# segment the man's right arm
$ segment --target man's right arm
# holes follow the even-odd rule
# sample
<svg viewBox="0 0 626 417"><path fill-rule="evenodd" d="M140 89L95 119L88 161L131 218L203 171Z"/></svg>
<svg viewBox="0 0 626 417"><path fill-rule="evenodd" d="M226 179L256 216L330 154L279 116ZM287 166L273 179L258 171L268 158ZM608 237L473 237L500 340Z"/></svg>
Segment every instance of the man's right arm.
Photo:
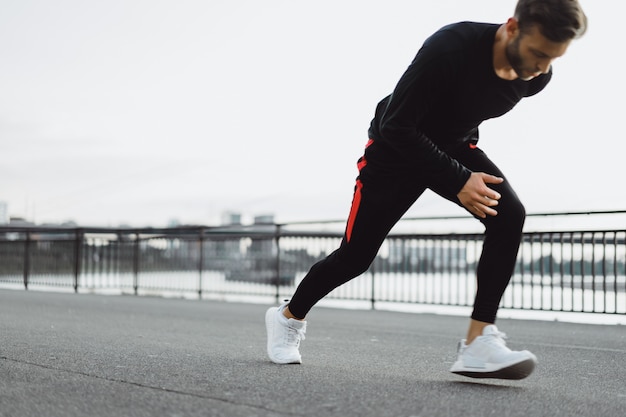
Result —
<svg viewBox="0 0 626 417"><path fill-rule="evenodd" d="M440 50L438 45L445 44L445 38L422 48L399 81L391 96L387 100L386 107L378 119L378 130L382 139L408 163L417 168L427 177L445 186L452 195L458 194L469 178L471 171L439 149L421 129L421 124L428 116L433 104L450 96L452 80L456 78L457 67L454 55Z"/></svg>

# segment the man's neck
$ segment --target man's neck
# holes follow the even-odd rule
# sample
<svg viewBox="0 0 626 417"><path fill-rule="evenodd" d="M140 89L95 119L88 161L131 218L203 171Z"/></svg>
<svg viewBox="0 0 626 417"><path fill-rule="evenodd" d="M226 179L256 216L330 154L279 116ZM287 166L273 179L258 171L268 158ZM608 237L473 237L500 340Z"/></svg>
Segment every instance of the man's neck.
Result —
<svg viewBox="0 0 626 417"><path fill-rule="evenodd" d="M518 76L511 66L506 56L506 48L508 41L508 37L505 24L502 24L498 29L496 33L493 49L493 68L497 76L505 80L514 80L518 78Z"/></svg>

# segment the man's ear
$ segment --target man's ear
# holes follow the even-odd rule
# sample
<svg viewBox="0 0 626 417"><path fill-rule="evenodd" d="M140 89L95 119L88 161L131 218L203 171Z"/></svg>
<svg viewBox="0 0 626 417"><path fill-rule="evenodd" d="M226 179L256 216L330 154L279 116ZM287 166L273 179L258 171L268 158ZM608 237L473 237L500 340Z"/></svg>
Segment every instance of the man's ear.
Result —
<svg viewBox="0 0 626 417"><path fill-rule="evenodd" d="M509 39L513 39L517 37L519 34L519 24L518 20L514 17L510 17L507 21L505 25L507 36Z"/></svg>

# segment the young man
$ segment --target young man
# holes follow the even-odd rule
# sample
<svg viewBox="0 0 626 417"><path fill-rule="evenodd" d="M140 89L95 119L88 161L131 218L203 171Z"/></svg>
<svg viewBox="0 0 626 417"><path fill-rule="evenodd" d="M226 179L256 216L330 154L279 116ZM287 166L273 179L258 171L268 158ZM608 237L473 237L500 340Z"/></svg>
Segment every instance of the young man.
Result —
<svg viewBox="0 0 626 417"><path fill-rule="evenodd" d="M304 337L306 326L304 319L311 308L330 291L366 271L392 227L427 188L465 208L485 225L485 234L482 254L477 267L478 288L467 335L459 344L457 360L451 368L452 373L479 378L521 379L529 375L535 367L536 357L528 351L512 351L505 346L502 333L494 325L499 304L514 269L525 217L525 209L500 170L477 145L479 124L484 120L500 116L512 109L521 99L539 93L551 80L551 62L565 53L571 41L583 35L586 29L586 18L577 0L519 0L513 16L504 25L464 22L445 26L427 39L391 94L378 104L369 131L370 139L358 164L359 173L344 237L339 248L325 259L314 265L297 288L290 302L267 310L266 317L268 355L274 363L302 363L298 345Z"/></svg>

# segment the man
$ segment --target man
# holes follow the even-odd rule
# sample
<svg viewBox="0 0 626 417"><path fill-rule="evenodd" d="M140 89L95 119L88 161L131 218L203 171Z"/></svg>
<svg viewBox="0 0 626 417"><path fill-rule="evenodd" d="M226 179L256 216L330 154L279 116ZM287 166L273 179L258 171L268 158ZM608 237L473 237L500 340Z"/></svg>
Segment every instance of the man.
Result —
<svg viewBox="0 0 626 417"><path fill-rule="evenodd" d="M359 174L356 183L352 205L342 243L335 252L313 266L298 287L289 303L270 308L266 314L269 358L276 363L301 363L299 345L305 334L307 313L321 299L335 288L366 271L392 227L427 188L465 208L485 225L485 234L482 254L477 267L477 292L467 335L459 344L457 360L451 368L452 373L479 378L521 379L529 375L535 367L537 357L528 351L511 351L504 343L504 335L494 325L499 304L514 269L525 217L525 209L500 170L478 146L478 127L484 120L500 116L512 109L521 99L539 93L552 78L551 62L565 53L571 41L583 35L587 24L586 17L577 0L519 0L513 16L504 25L464 22L445 26L427 39L391 94L378 104L369 131L370 139L358 164Z"/></svg>

